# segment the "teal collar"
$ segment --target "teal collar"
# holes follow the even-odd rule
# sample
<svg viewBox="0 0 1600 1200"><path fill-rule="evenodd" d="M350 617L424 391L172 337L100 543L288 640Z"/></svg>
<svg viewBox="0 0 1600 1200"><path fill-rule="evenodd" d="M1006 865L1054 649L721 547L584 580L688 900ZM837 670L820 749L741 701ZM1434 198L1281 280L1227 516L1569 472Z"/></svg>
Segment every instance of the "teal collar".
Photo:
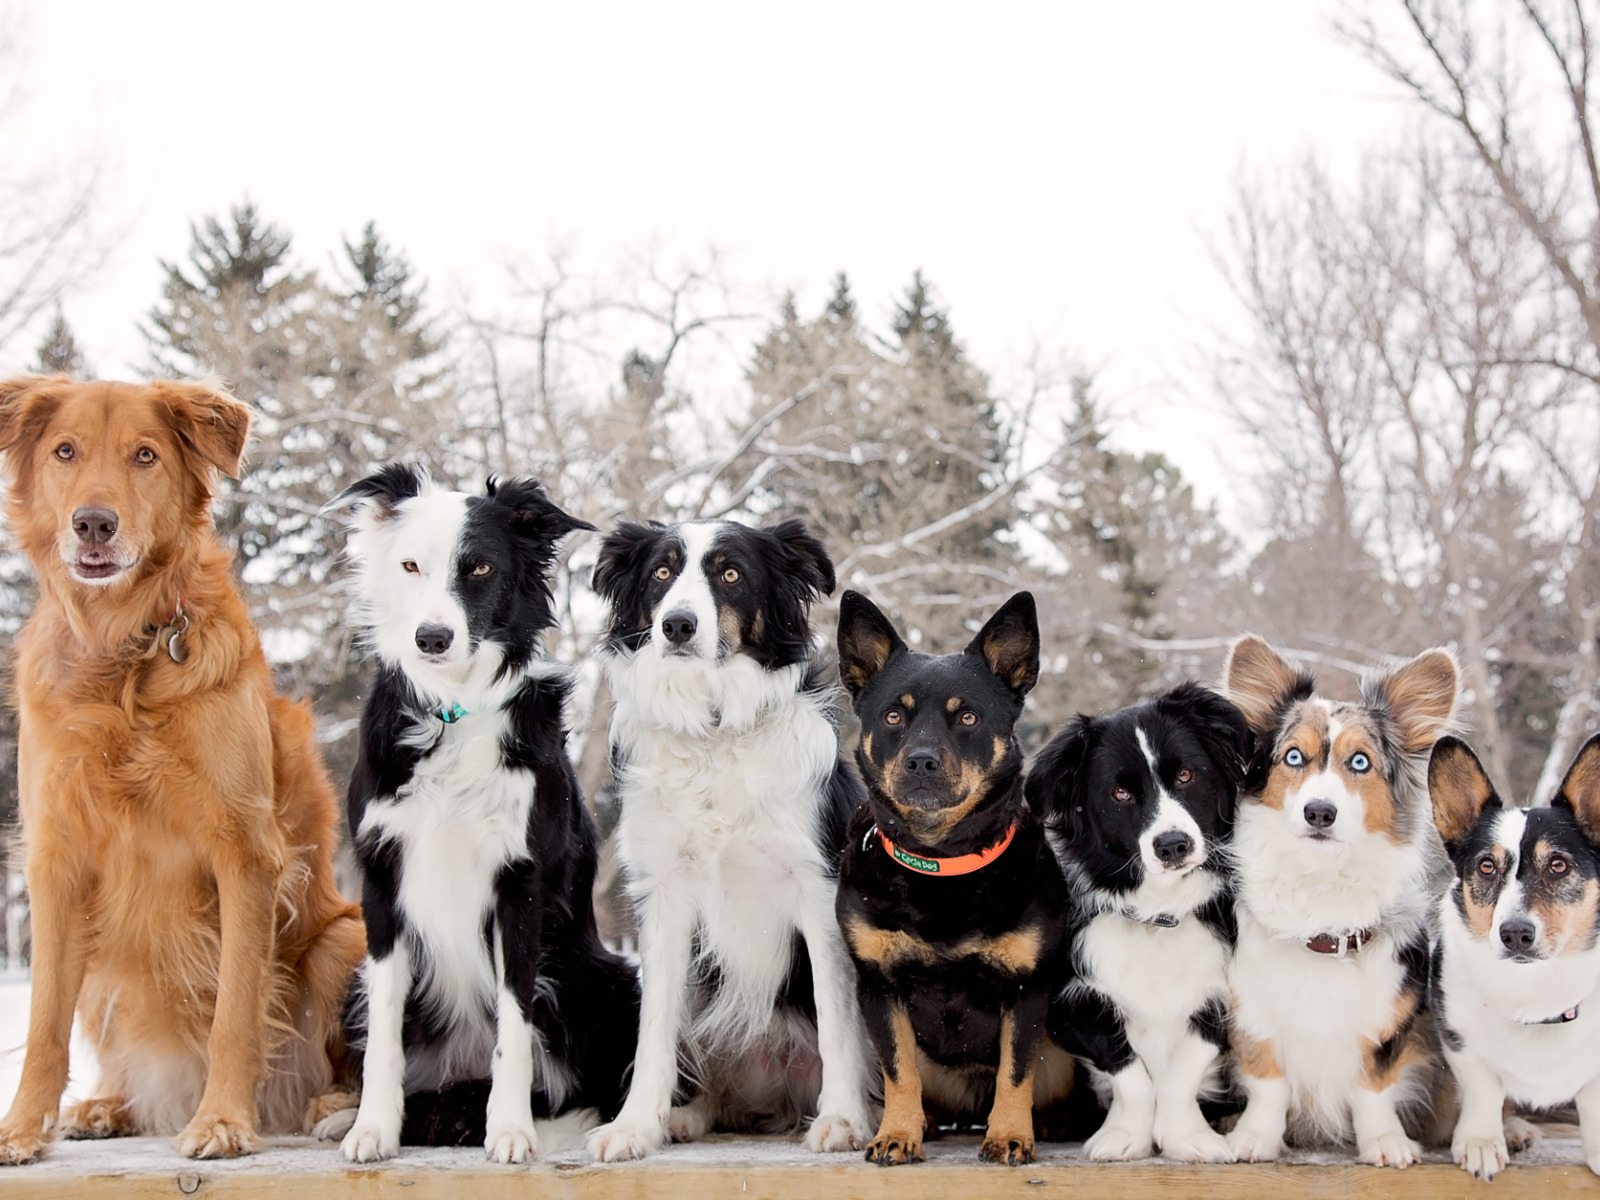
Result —
<svg viewBox="0 0 1600 1200"><path fill-rule="evenodd" d="M468 711L458 702L448 707L438 710L439 717L445 724L453 724L468 715Z"/></svg>

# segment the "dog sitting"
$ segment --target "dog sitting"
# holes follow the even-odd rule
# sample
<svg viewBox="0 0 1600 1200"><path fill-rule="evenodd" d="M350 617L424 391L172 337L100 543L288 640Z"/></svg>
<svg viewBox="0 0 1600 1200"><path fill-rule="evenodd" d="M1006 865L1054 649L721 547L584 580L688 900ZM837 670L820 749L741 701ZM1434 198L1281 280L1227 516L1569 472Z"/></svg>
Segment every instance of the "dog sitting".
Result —
<svg viewBox="0 0 1600 1200"><path fill-rule="evenodd" d="M834 688L821 682L807 614L812 600L835 587L833 566L821 544L794 520L764 530L716 520L672 526L625 523L606 537L594 575L595 590L610 604L610 623L599 653L616 700L610 736L620 805L616 842L639 921L643 1019L629 1096L615 1121L590 1135L590 1151L605 1161L644 1156L671 1136L690 1140L712 1127L784 1128L814 1113L805 1141L815 1151L860 1148L868 1127L866 1056L849 962L833 914L837 860L847 818L862 800L860 783L839 755ZM682 1057L694 1092L690 1104L671 1111Z"/></svg>
<svg viewBox="0 0 1600 1200"><path fill-rule="evenodd" d="M18 642L19 788L33 931L31 1013L21 1084L0 1131L0 1163L25 1163L37 1155L68 1078L68 1044L75 1008L101 1065L97 1094L61 1116L69 1138L176 1132L179 1152L199 1158L254 1152L261 1134L298 1132L342 1097L328 1094L343 1069L340 1008L364 944L359 914L334 887L337 808L313 741L311 713L279 697L209 514L217 472L238 476L250 420L245 405L207 386L165 381L140 386L49 377L0 383L0 446L10 478L8 523L37 572L40 599Z"/></svg>
<svg viewBox="0 0 1600 1200"><path fill-rule="evenodd" d="M554 623L548 575L559 540L587 524L561 511L532 480L491 481L483 497L445 490L418 467L391 465L350 487L330 505L351 512L355 615L379 663L361 721L360 754L349 787L349 821L363 878L369 952L364 968L365 1059L361 1102L341 1149L358 1163L393 1156L403 1140L438 1140L404 1124L408 1093L444 1091L443 1104L483 1106L481 1094L461 1081L491 1080L485 1107L449 1114L430 1096L428 1126L451 1129L450 1142L476 1133L495 1162L520 1163L539 1153L534 1118L577 1106L616 1110L637 1029L637 989L632 969L600 945L592 910L597 839L565 750L568 675L542 655L540 635Z"/></svg>
<svg viewBox="0 0 1600 1200"><path fill-rule="evenodd" d="M1238 873L1238 938L1230 976L1233 995L1232 1052L1248 1103L1228 1141L1238 1160L1263 1161L1278 1158L1291 1128L1298 1142L1353 1138L1361 1160L1377 1165L1406 1166L1420 1153L1402 1118L1416 1125L1430 1100L1436 1061L1425 1011L1430 932L1430 877L1445 864L1426 804L1425 771L1432 744L1450 729L1457 696L1458 669L1447 651L1429 650L1387 674L1363 680L1359 704L1318 698L1311 675L1296 670L1259 638L1246 637L1234 644L1225 670L1227 694L1244 712L1262 747L1237 815L1234 846Z"/></svg>
<svg viewBox="0 0 1600 1200"><path fill-rule="evenodd" d="M1067 884L1040 826L1023 800L1022 755L1013 729L1039 673L1039 638L1033 598L1020 592L995 613L963 652L940 657L910 651L884 614L858 593L842 596L838 637L841 674L863 725L857 758L871 801L852 821L840 872L837 914L856 967L861 1008L883 1069L885 1101L882 1123L865 1153L869 1161L891 1165L921 1160L927 1109L958 1117L989 1108L980 1159L1018 1165L1034 1160L1034 1107L1063 1099L1073 1083L1072 1060L1043 1037L1052 982L1064 972Z"/></svg>
<svg viewBox="0 0 1600 1200"><path fill-rule="evenodd" d="M1254 753L1254 739L1239 709L1207 688L1187 682L1158 698L1102 717L1079 716L1050 741L1027 770L1028 804L1047 825L1072 887L1072 980L1050 1007L1050 1035L1089 1064L1112 1099L1103 1127L1085 1143L1085 1156L1099 1161L1148 1157L1153 1146L1175 1161L1232 1161L1226 1140L1206 1124L1197 1097L1221 1094L1219 1059L1227 1051L1227 967L1235 939L1231 868L1228 853L1237 793Z"/></svg>
<svg viewBox="0 0 1600 1200"><path fill-rule="evenodd" d="M1440 902L1433 994L1444 1052L1461 1089L1461 1109L1450 1147L1454 1160L1478 1179L1489 1180L1508 1163L1507 1124L1501 1119L1506 1099L1540 1109L1576 1100L1587 1164L1600 1174L1600 1041L1593 1030L1600 1013L1600 738L1596 735L1576 755L1554 800L1548 807L1506 808L1471 749L1455 738L1442 739L1434 748L1428 776L1435 820L1456 870Z"/></svg>

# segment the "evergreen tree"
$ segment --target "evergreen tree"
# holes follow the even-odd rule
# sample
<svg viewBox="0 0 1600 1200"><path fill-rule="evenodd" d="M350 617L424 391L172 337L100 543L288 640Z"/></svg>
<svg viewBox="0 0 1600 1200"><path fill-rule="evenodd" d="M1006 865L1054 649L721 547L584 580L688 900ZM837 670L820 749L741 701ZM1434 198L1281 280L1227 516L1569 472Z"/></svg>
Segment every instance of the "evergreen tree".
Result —
<svg viewBox="0 0 1600 1200"><path fill-rule="evenodd" d="M52 323L37 351L37 369L42 374L65 374L80 378L87 377L90 373L85 358L61 309L57 307Z"/></svg>

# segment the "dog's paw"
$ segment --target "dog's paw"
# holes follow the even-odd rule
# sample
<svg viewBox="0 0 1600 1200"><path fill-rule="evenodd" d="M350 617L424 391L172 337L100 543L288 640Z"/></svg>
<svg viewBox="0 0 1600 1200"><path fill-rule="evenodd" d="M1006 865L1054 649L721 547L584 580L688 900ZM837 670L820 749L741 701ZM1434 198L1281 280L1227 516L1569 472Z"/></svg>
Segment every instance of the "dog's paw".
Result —
<svg viewBox="0 0 1600 1200"><path fill-rule="evenodd" d="M1106 1123L1084 1143L1084 1155L1092 1161L1123 1161L1147 1158L1153 1154L1153 1142L1149 1131Z"/></svg>
<svg viewBox="0 0 1600 1200"><path fill-rule="evenodd" d="M490 1161L502 1164L519 1164L527 1162L537 1156L537 1134L530 1124L527 1128L489 1129L485 1143L486 1154Z"/></svg>
<svg viewBox="0 0 1600 1200"><path fill-rule="evenodd" d="M358 1119L341 1142L341 1151L347 1160L358 1163L374 1162L394 1157L399 1153L399 1128L397 1123L393 1128L382 1128L379 1123L371 1121L363 1122Z"/></svg>
<svg viewBox="0 0 1600 1200"><path fill-rule="evenodd" d="M664 1144L666 1131L656 1121L634 1121L620 1116L617 1120L597 1128L588 1135L587 1143L589 1152L598 1162L614 1162L643 1158Z"/></svg>
<svg viewBox="0 0 1600 1200"><path fill-rule="evenodd" d="M922 1144L922 1132L920 1128L914 1131L882 1128L865 1148L865 1160L884 1166L890 1166L923 1161Z"/></svg>
<svg viewBox="0 0 1600 1200"><path fill-rule="evenodd" d="M86 1140L128 1136L134 1132L133 1122L124 1101L115 1097L103 1097L88 1100L74 1106L64 1115L60 1128L62 1136L71 1140Z"/></svg>
<svg viewBox="0 0 1600 1200"><path fill-rule="evenodd" d="M1006 1165L1020 1165L1033 1162L1035 1157L1033 1133L1032 1129L1007 1131L991 1127L987 1130L978 1152L980 1160Z"/></svg>
<svg viewBox="0 0 1600 1200"><path fill-rule="evenodd" d="M1226 1163L1234 1161L1234 1153L1226 1138L1205 1126L1194 1129L1174 1131L1158 1139L1161 1154L1169 1160L1186 1163Z"/></svg>
<svg viewBox="0 0 1600 1200"><path fill-rule="evenodd" d="M1226 1141L1234 1161L1255 1163L1276 1161L1283 1154L1284 1146L1281 1134L1271 1134L1240 1124L1227 1136Z"/></svg>
<svg viewBox="0 0 1600 1200"><path fill-rule="evenodd" d="M1452 1143L1451 1154L1456 1164L1480 1181L1489 1181L1507 1165L1509 1154L1506 1141L1493 1137L1458 1136Z"/></svg>
<svg viewBox="0 0 1600 1200"><path fill-rule="evenodd" d="M1540 1130L1530 1122L1519 1116L1512 1115L1505 1118L1503 1125L1503 1134L1506 1146L1511 1154L1521 1153L1534 1147L1542 1137Z"/></svg>
<svg viewBox="0 0 1600 1200"><path fill-rule="evenodd" d="M260 1148L260 1141L250 1122L213 1113L200 1113L177 1136L174 1143L178 1153L186 1157L203 1159L246 1155L256 1153Z"/></svg>
<svg viewBox="0 0 1600 1200"><path fill-rule="evenodd" d="M702 1105L691 1104L682 1106L674 1106L669 1113L667 1128L668 1137L672 1142L679 1143L693 1142L702 1138L710 1131L711 1121L706 1109Z"/></svg>
<svg viewBox="0 0 1600 1200"><path fill-rule="evenodd" d="M325 1140L335 1140L348 1130L359 1107L360 1093L337 1090L323 1093L309 1103L302 1119L302 1131ZM331 1118L342 1116L346 1111L350 1114L349 1119L344 1121L337 1134L324 1134L317 1131Z"/></svg>
<svg viewBox="0 0 1600 1200"><path fill-rule="evenodd" d="M359 1111L357 1107L350 1107L328 1114L313 1124L310 1129L310 1135L318 1140L332 1142L340 1142L354 1125Z"/></svg>
<svg viewBox="0 0 1600 1200"><path fill-rule="evenodd" d="M1420 1161L1420 1149L1416 1143L1400 1132L1388 1132L1358 1142L1358 1157L1364 1162L1378 1166L1405 1167Z"/></svg>
<svg viewBox="0 0 1600 1200"><path fill-rule="evenodd" d="M814 1152L836 1152L861 1150L865 1144L864 1132L866 1124L843 1116L823 1114L813 1120L805 1136L805 1147Z"/></svg>
<svg viewBox="0 0 1600 1200"><path fill-rule="evenodd" d="M22 1165L36 1160L44 1143L43 1124L42 1120L30 1131L13 1126L0 1127L0 1165Z"/></svg>

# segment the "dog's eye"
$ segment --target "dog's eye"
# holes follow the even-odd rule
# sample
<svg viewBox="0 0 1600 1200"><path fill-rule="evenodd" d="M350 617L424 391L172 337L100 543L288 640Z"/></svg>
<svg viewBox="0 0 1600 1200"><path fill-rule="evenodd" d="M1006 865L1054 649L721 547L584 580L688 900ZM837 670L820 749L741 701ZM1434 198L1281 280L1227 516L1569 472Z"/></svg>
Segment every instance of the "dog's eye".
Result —
<svg viewBox="0 0 1600 1200"><path fill-rule="evenodd" d="M723 582L730 585L738 582L741 577L740 572L734 568L729 568L722 573Z"/></svg>
<svg viewBox="0 0 1600 1200"><path fill-rule="evenodd" d="M1479 874L1488 877L1494 876L1497 872L1497 865L1492 856L1485 856L1478 861L1477 868Z"/></svg>
<svg viewBox="0 0 1600 1200"><path fill-rule="evenodd" d="M660 581L665 581L670 580L672 576L672 572L670 567L666 565L662 565L657 568L654 573L654 577Z"/></svg>
<svg viewBox="0 0 1600 1200"><path fill-rule="evenodd" d="M1365 773L1370 769L1371 764L1370 760L1366 754L1358 752L1352 756L1349 762L1349 766L1352 771L1356 773Z"/></svg>
<svg viewBox="0 0 1600 1200"><path fill-rule="evenodd" d="M886 725L895 726L899 726L903 721L903 713L897 708L890 708L884 715L883 720Z"/></svg>
<svg viewBox="0 0 1600 1200"><path fill-rule="evenodd" d="M158 460L154 450L147 446L141 446L134 452L134 460L137 464L146 466L152 465Z"/></svg>
<svg viewBox="0 0 1600 1200"><path fill-rule="evenodd" d="M1131 803L1133 800L1133 794L1129 789L1120 786L1113 789L1113 798L1120 803Z"/></svg>
<svg viewBox="0 0 1600 1200"><path fill-rule="evenodd" d="M63 461L69 461L73 459L75 455L73 447L68 443L62 443L55 448L54 453L57 458Z"/></svg>
<svg viewBox="0 0 1600 1200"><path fill-rule="evenodd" d="M406 573L416 574L420 574L420 569L417 563L413 560L408 559L402 561L402 567Z"/></svg>
<svg viewBox="0 0 1600 1200"><path fill-rule="evenodd" d="M1187 768L1181 768L1176 775L1176 782L1180 785L1185 785L1191 782L1193 778L1193 774L1191 770Z"/></svg>
<svg viewBox="0 0 1600 1200"><path fill-rule="evenodd" d="M1566 873L1569 867L1567 860L1560 856L1552 856L1547 864L1547 870L1553 875L1562 875Z"/></svg>
<svg viewBox="0 0 1600 1200"><path fill-rule="evenodd" d="M977 714L971 710L965 710L960 714L959 721L962 726L968 728L972 728L977 726L979 722L979 718Z"/></svg>
<svg viewBox="0 0 1600 1200"><path fill-rule="evenodd" d="M1303 766L1305 761L1303 753L1298 748L1291 748L1284 756L1283 762L1288 766L1296 768Z"/></svg>
<svg viewBox="0 0 1600 1200"><path fill-rule="evenodd" d="M480 562L473 567L470 574L475 577L484 577L492 573L493 569L492 564L485 562Z"/></svg>

